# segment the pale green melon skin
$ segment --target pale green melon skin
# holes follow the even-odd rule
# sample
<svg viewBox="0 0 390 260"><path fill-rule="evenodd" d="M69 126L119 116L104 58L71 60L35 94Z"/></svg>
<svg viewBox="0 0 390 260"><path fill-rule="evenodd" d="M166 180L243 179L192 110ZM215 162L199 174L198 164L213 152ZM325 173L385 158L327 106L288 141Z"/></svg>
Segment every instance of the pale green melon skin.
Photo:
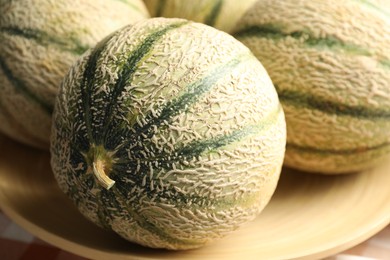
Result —
<svg viewBox="0 0 390 260"><path fill-rule="evenodd" d="M124 26L149 17L146 8L141 0L120 1L116 0L77 0L73 1L59 0L21 0L19 1L3 1L0 5L0 94L0 131L13 138L26 144L45 149L49 149L49 140L51 125L51 116L58 88L64 76L70 67L83 52L94 45L108 34Z"/></svg>
<svg viewBox="0 0 390 260"><path fill-rule="evenodd" d="M275 90L267 73L260 63L246 47L229 35L205 25L178 19L154 18L123 28L80 59L72 68L62 84L55 108L52 135L51 162L54 174L60 187L73 201L85 217L98 225L111 229L128 240L148 247L178 250L197 248L221 238L254 219L268 203L276 187L280 174L285 150L286 130L284 115ZM178 25L158 38L149 51L143 54L138 62L123 70L135 70L116 99L111 98L120 79L123 64L146 45L147 37L173 25ZM114 146L102 152L109 163L105 173L116 182L108 191L99 184L92 170L91 154L96 154L97 148ZM102 121L111 101L114 106L111 121L116 123L106 129L110 123ZM173 110L164 108L187 95L197 99L176 105ZM191 91L191 85L202 80L217 77L215 83L201 84ZM94 73L95 83L83 83L85 71ZM154 133L147 138L148 130L140 133L134 129L146 127L150 121L155 122L147 128ZM93 62L87 62L99 52L94 71L87 70ZM238 138L224 143L223 138L238 132ZM81 109L76 108L86 100L90 105ZM191 147L180 157L178 151ZM191 96L203 88L210 90ZM162 121L156 120L166 114L170 114ZM83 97L83 93L90 93L91 98ZM92 89L84 92L86 84ZM101 135L111 141L100 140ZM203 149L198 155L196 147ZM114 131L106 136L105 131ZM201 142L212 141L208 145Z"/></svg>
<svg viewBox="0 0 390 260"><path fill-rule="evenodd" d="M287 144L285 162L287 166L310 172L317 172L331 174L357 172L374 166L389 159L390 143L390 10L388 1L368 1L362 0L298 1L292 0L282 1L261 0L245 14L234 31L235 37L251 49L267 70L277 90L286 115L287 127ZM268 33L244 33L249 27L267 27ZM285 94L293 92L308 97L314 97L310 104L303 98L294 98ZM348 106L356 112L345 111Z"/></svg>
<svg viewBox="0 0 390 260"><path fill-rule="evenodd" d="M186 0L144 0L145 3L152 17L182 18L206 24L214 27L225 32L230 33L240 18L257 0L247 0L243 1L231 0L198 0L194 1Z"/></svg>

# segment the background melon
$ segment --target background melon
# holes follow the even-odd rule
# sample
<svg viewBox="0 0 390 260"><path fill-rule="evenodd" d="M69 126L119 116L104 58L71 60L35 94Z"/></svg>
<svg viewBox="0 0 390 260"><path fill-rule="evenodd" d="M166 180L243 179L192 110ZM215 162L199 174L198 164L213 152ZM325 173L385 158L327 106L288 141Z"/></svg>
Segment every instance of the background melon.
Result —
<svg viewBox="0 0 390 260"><path fill-rule="evenodd" d="M144 5L141 0L77 0L73 1L59 0L19 0L17 1L1 1L0 6L0 120L0 131L15 139L28 144L47 149L49 148L49 138L51 126L51 116L58 87L62 79L71 65L85 50L94 45L108 34L119 28L149 16Z"/></svg>
<svg viewBox="0 0 390 260"><path fill-rule="evenodd" d="M246 0L242 1L232 0L198 0L194 1L184 0L144 0L145 3L152 17L184 18L190 20L203 23L214 27L229 33L234 27L239 19L251 5L253 5L256 0Z"/></svg>
<svg viewBox="0 0 390 260"><path fill-rule="evenodd" d="M284 1L260 0L252 9L245 14L235 30L234 36L251 49L268 71L277 90L286 115L288 137L285 164L302 170L329 173L341 173L361 170L374 165L387 158L390 151L390 14L389 1L330 0L326 1L314 0L306 1L288 0Z"/></svg>
<svg viewBox="0 0 390 260"><path fill-rule="evenodd" d="M268 202L278 182L285 150L286 134L284 115L272 82L261 64L245 46L229 35L206 25L181 19L154 18L146 20L124 28L102 41L79 60L71 69L61 86L54 114L51 153L53 171L60 187L73 201L86 217L98 225L113 230L126 239L151 247L174 249L196 248L227 234L255 218Z"/></svg>

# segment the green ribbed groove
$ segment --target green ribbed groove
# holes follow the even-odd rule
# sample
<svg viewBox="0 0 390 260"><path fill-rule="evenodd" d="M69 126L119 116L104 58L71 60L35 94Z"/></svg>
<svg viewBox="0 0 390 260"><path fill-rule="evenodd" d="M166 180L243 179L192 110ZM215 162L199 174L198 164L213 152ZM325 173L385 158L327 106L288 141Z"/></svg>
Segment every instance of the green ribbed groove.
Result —
<svg viewBox="0 0 390 260"><path fill-rule="evenodd" d="M118 181L117 185L113 188L115 196L113 196L109 203L110 204L105 206L107 207L111 206L113 208L115 207L123 209L118 202L111 203L119 197L124 205L128 206L125 209L132 218L129 222L135 220L138 226L145 230L146 230L157 236L164 241L167 241L172 244L189 245L195 246L200 245L199 241L186 239L179 239L174 237L175 234L170 234L161 228L157 226L150 221L148 216L139 212L138 208L133 205L129 205L128 201L128 197L126 195L128 191L128 185L124 182ZM209 211L213 213L220 211L226 211L226 209L239 205L243 207L247 206L250 207L258 203L259 195L260 194L252 193L250 195L239 199L233 198L227 200L226 198L212 199L213 207L203 207L202 210L204 213ZM184 207L188 208L189 203L188 205L184 199L182 205L178 204L174 201L170 200L171 205L176 205L176 207ZM196 205L190 204L192 209L196 208ZM104 190L101 192L109 193ZM162 198L161 197L157 197L157 200ZM124 218L123 214L119 216Z"/></svg>
<svg viewBox="0 0 390 260"><path fill-rule="evenodd" d="M103 98L109 101L107 106L102 108L104 111L103 115L93 114L92 105L95 101L93 96L96 85L100 84L102 79L99 74L96 74L97 69L101 64L101 57L106 50L113 35L108 36L97 45L92 51L86 62L85 68L80 82L81 102L77 103L77 115L76 122L84 122L85 125L80 127L73 139L81 144L87 150L82 150L88 153L94 151L95 147L101 147L104 141L104 149L106 152L106 146L110 147L110 141L106 142L103 137L107 134L107 129L111 128L110 124L113 117L113 110L116 105L118 96L123 92L126 85L129 84L132 77L137 68L138 64L152 49L155 43L165 34L170 30L180 27L189 22L180 22L168 26L160 30L151 33L129 56L126 63L122 68L117 81L114 85L110 94ZM103 129L93 129L93 122L102 122ZM117 137L124 135L110 135L110 138L121 139ZM119 127L116 125L115 129Z"/></svg>
<svg viewBox="0 0 390 260"><path fill-rule="evenodd" d="M204 94L208 91L214 86L216 82L233 71L243 60L243 56L233 59L227 63L221 66L214 69L207 75L201 79L191 84L187 87L182 95L177 98L167 102L167 103L161 110L161 111L157 117L150 114L146 116L145 120L147 123L141 127L137 124L133 126L135 133L145 133L149 138L153 133L149 130L153 129L153 126L159 126L165 121L169 121L173 117L178 114L185 111L193 104ZM247 56L247 58L251 56Z"/></svg>
<svg viewBox="0 0 390 260"><path fill-rule="evenodd" d="M218 211L222 211L234 205L246 206L251 207L258 199L258 194L252 194L238 199L234 197L221 197L210 200L209 196L203 196L195 194L182 194L171 187L166 187L158 192L151 189L148 183L152 180L148 179L145 186L141 185L144 175L149 176L149 166L159 165L157 170L162 169L168 171L173 169L172 163L182 162L183 160L195 158L204 153L216 151L220 148L240 140L250 135L256 135L275 124L282 109L280 105L276 109L260 122L256 125L250 125L234 131L228 135L223 135L207 140L195 141L175 151L171 154L160 154L160 157L149 158L141 162L142 164L138 172L137 167L138 159L126 161L122 161L114 166L113 177L116 181L116 188L121 194L122 201L125 204L129 196L136 196L133 194L129 194L128 180L132 180L135 184L144 190L140 196L145 196L153 200L157 203L162 202L166 203L168 201L179 208L186 207L191 204L191 208L201 208L203 212L211 208L213 212ZM144 216L142 213L137 212L137 208L129 205L127 210L140 226L158 236L163 240L180 244L197 245L197 241L179 240L174 238L147 220L148 216ZM142 198L136 197L136 201ZM138 155L138 158L143 157ZM156 177L156 184L158 180Z"/></svg>
<svg viewBox="0 0 390 260"><path fill-rule="evenodd" d="M80 85L81 91L81 97L82 101L79 105L78 111L83 115L83 119L85 123L88 139L93 143L98 145L104 143L104 138L107 133L107 129L111 127L110 123L113 117L113 111L116 105L118 98L123 91L126 85L130 84L132 77L137 69L138 64L152 49L154 45L164 34L189 22L181 22L179 23L172 24L158 31L151 33L129 56L126 62L123 66L116 82L113 87L112 93L107 97L102 97L108 102L107 106L102 108L104 112L104 118L92 117L91 107L95 101L92 96L94 92L94 87L100 84L101 79L95 75L97 69L102 55L106 50L107 44L115 34L110 35L96 45L88 58ZM93 131L92 126L93 120L97 121L102 120L103 129Z"/></svg>
<svg viewBox="0 0 390 260"><path fill-rule="evenodd" d="M2 57L0 57L0 67L8 80L15 88L18 91L25 97L32 101L33 102L39 105L42 109L44 111L49 115L51 115L53 111L53 107L31 91L29 89L24 82L15 76Z"/></svg>
<svg viewBox="0 0 390 260"><path fill-rule="evenodd" d="M190 240L178 239L173 236L160 228L151 222L144 216L138 213L137 207L134 207L134 205L129 205L127 195L128 189L126 185L124 186L117 185L114 189L114 193L116 198L120 198L122 200L122 204L126 205L126 211L131 215L132 219L136 221L138 226L145 230L146 230L159 237L161 240L166 241L172 244L190 245L195 246L199 245L199 242Z"/></svg>
<svg viewBox="0 0 390 260"><path fill-rule="evenodd" d="M193 83L188 86L179 97L169 101L162 107L157 110L161 111L158 114L154 113L150 113L144 117L146 123L142 125L135 123L130 131L124 127L109 127L106 135L105 142L106 146L116 150L119 149L118 154L128 153L122 149L128 146L135 146L137 142L142 143L154 135L154 130L162 124L168 121L177 114L184 112L201 97L201 96L212 88L218 80L230 73L244 60L243 57L246 59L254 57L246 54L246 56L240 56L214 69L204 77ZM117 136L124 136L128 141L121 143L119 148L115 146L120 145L115 141ZM123 158L119 154L118 157ZM130 121L135 122L135 120L131 120Z"/></svg>
<svg viewBox="0 0 390 260"><path fill-rule="evenodd" d="M220 148L251 135L258 133L274 125L278 117L282 110L280 104L277 109L257 125L251 125L238 129L227 135L222 135L209 139L193 141L182 147L168 153L161 151L157 154L157 150L153 151L153 149L157 149L151 141L143 138L141 143L138 143L139 147L134 147L130 148L135 152L130 151L131 157L129 160L123 159L117 162L116 165L122 164L127 165L128 164L134 166L138 162L145 163L156 162L164 168L165 166L170 167L171 163L188 159L196 158L206 152L215 152ZM160 156L150 156L147 158L143 157L141 151L145 145L155 154ZM128 148L127 144L124 148Z"/></svg>
<svg viewBox="0 0 390 260"><path fill-rule="evenodd" d="M385 141L384 143L377 145L373 146L359 147L348 149L335 149L321 148L309 146L305 146L296 144L289 142L287 142L286 148L292 150L296 150L302 152L314 154L331 155L356 155L373 151L379 151L385 148L389 148L390 151L390 142Z"/></svg>
<svg viewBox="0 0 390 260"><path fill-rule="evenodd" d="M161 17L162 16L165 9L166 3L168 1L164 0L159 0L158 3L155 16L157 17Z"/></svg>
<svg viewBox="0 0 390 260"><path fill-rule="evenodd" d="M390 60L380 60L380 64L383 68L388 69L390 69Z"/></svg>
<svg viewBox="0 0 390 260"><path fill-rule="evenodd" d="M242 129L236 130L231 133L232 134L218 136L214 138L203 140L195 141L173 152L173 154L178 154L179 157L182 156L187 159L194 158L198 157L206 152L215 152L220 148L233 143L237 141L241 140L247 136L256 134L266 129L275 124L279 114L282 110L280 104L276 110L275 110L267 117L257 125L253 125L247 126Z"/></svg>
<svg viewBox="0 0 390 260"><path fill-rule="evenodd" d="M363 105L352 105L342 104L335 101L317 96L312 95L298 91L292 90L288 90L280 89L276 84L275 86L278 91L279 98L283 104L291 105L295 107L302 108L315 109L328 114L334 114L342 116L350 116L355 118L359 118L369 120L386 120L390 119L390 111L380 108L369 108Z"/></svg>
<svg viewBox="0 0 390 260"><path fill-rule="evenodd" d="M210 139L200 140L194 141L173 151L162 151L157 149L153 143L148 140L144 140L129 148L127 146L122 150L123 154L120 160L115 163L112 168L114 178L118 181L123 180L123 183L130 179L139 187L146 175L148 180L147 184L141 188L145 190L145 195L151 198L157 192L151 188L149 182L153 179L157 181L159 179L150 178L150 166L157 172L161 170L167 172L173 169L174 162L178 167L178 163L185 168L189 168L182 163L206 154L216 152L221 148L235 143L249 136L258 134L272 127L277 121L282 111L281 104L274 111L255 125L249 125L239 129L235 130L231 133L226 135L220 135ZM191 201L194 206L198 205L202 205L209 202L215 206L219 203L230 200L226 198L222 201L209 201L208 196L204 197L194 194L180 194L174 189L166 189L158 194L158 199L168 199L175 202L178 205L187 201ZM122 159L128 156L128 159Z"/></svg>
<svg viewBox="0 0 390 260"><path fill-rule="evenodd" d="M134 51L132 51L121 71L119 74L118 79L113 88L109 103L105 109L105 115L103 120L103 124L104 128L102 132L102 135L98 137L96 141L101 144L106 138L108 131L108 129L112 127L111 123L113 119L114 115L113 111L117 105L118 98L124 90L126 86L130 84L135 72L137 71L140 62L152 51L154 46L161 38L163 36L170 31L178 28L189 23L188 21L171 24L162 29L151 34L141 43L138 46Z"/></svg>
<svg viewBox="0 0 390 260"><path fill-rule="evenodd" d="M14 36L22 37L27 39L36 41L39 44L43 46L55 46L61 50L72 53L78 56L82 54L87 50L88 50L90 46L82 44L78 39L73 37L69 37L69 40L60 38L49 34L43 31L35 29L28 28L8 27L3 27L5 28L0 28L0 32L3 33Z"/></svg>
<svg viewBox="0 0 390 260"><path fill-rule="evenodd" d="M87 136L89 140L94 140L91 127L91 105L93 101L91 96L93 91L94 85L96 84L95 73L98 66L98 62L101 55L106 48L108 43L112 36L108 36L98 43L89 56L83 74L80 84L81 94L81 100L83 101L77 104L78 108L78 114L84 120L86 127L85 131ZM80 119L76 121L81 121Z"/></svg>
<svg viewBox="0 0 390 260"><path fill-rule="evenodd" d="M238 130L227 136L221 136L214 139L197 141L189 144L185 147L179 148L175 151L160 151L150 139L155 134L155 130L163 123L169 122L177 114L185 111L205 93L211 89L218 80L230 74L242 61L251 56L242 56L242 55L220 66L211 71L203 78L189 85L179 97L170 101L161 109L161 113L157 115L152 113L146 116L147 123L142 126L137 124L133 126L133 131L124 136L127 141L121 143L119 148L116 148L116 158L122 158L113 165L113 174L120 178L130 178L136 183L142 183L144 176L148 174L151 164L158 169L170 170L173 162L182 162L185 160L195 158L206 150L210 152L240 139L249 134L253 134L253 131L260 131L258 127L264 127L264 123L260 126L246 128ZM177 194L177 200L184 201L189 199L188 195ZM201 203L204 198L194 196L191 200ZM146 194L153 193L151 187L145 186ZM115 133L110 133L111 138L117 138ZM174 189L168 193L177 193ZM165 197L161 193L160 197ZM131 175L127 174L130 170ZM121 173L125 173L122 177Z"/></svg>
<svg viewBox="0 0 390 260"><path fill-rule="evenodd" d="M334 50L342 50L348 53L358 55L371 56L371 52L367 49L356 45L344 42L332 36L328 36L323 38L317 38L311 35L310 32L302 31L284 32L282 28L274 25L268 24L263 25L257 25L248 27L241 30L233 34L236 38L244 37L253 37L266 38L270 39L279 40L283 39L287 37L291 37L295 39L303 39L303 44L307 45L308 47L327 48Z"/></svg>
<svg viewBox="0 0 390 260"><path fill-rule="evenodd" d="M112 217L108 209L110 208L105 197L105 196L109 196L111 201L115 201L115 197L112 194L112 192L107 192L107 190L106 189L102 189L96 196L97 210L97 215L100 223L105 229L109 230L111 229L111 225L110 220L112 220Z"/></svg>
<svg viewBox="0 0 390 260"><path fill-rule="evenodd" d="M217 150L222 147L243 139L247 136L257 134L275 124L279 113L281 113L281 105L257 125L251 125L227 135L222 135L212 139L193 142L185 147L172 154L178 154L178 157L173 157L169 159L167 154L164 158L149 158L151 161L144 161L139 173L136 169L137 160L130 162L126 162L127 166L122 169L118 168L113 173L113 177L116 181L116 188L121 194L122 201L125 203L131 195L136 196L133 194L127 195L129 190L127 181L130 179L143 190L142 195L154 200L157 204L160 202L167 203L167 201L179 208L187 208L189 204L193 208L200 208L205 212L212 209L212 212L222 211L235 205L251 207L258 199L258 194L252 193L238 199L233 196L211 199L207 196L203 196L194 194L182 194L170 187L166 187L161 191L151 190L148 184L151 180L148 180L146 186L141 186L143 175L149 176L149 165L154 165L158 162L159 167L167 171L172 170L172 163L199 156L205 152L211 152ZM179 240L174 238L147 220L148 217L138 212L134 206L128 206L128 211L141 227L153 233L164 240L177 243L191 245L196 245L197 241ZM137 197L136 201L141 198Z"/></svg>
<svg viewBox="0 0 390 260"><path fill-rule="evenodd" d="M176 244L189 245L198 245L199 243L195 241L183 240L175 238L149 221L145 217L138 213L138 209L137 205L129 205L128 201L127 192L129 191L128 186L124 183L119 182L109 191L105 189L101 189L96 195L91 195L90 190L94 188L92 175L81 175L82 182L78 187L78 191L73 184L69 187L73 190L68 194L75 201L76 205L80 205L82 201L89 200L95 201L98 207L96 213L101 226L107 229L111 229L111 227L113 218L118 217L122 219L125 218L128 223L135 221L139 227L149 231L163 240ZM85 184L91 182L92 187ZM120 214L125 212L122 211L126 211L128 215ZM77 196L81 192L82 197Z"/></svg>
<svg viewBox="0 0 390 260"><path fill-rule="evenodd" d="M217 0L219 1L215 1L215 2L211 10L211 11L206 18L205 17L204 23L210 26L214 26L217 20L218 16L220 13L221 12L224 1L225 0Z"/></svg>
<svg viewBox="0 0 390 260"><path fill-rule="evenodd" d="M211 89L217 81L228 74L237 67L240 62L236 57L229 62L218 67L213 70L204 77L189 85L180 96L175 99L168 101L164 106L159 109L160 111L158 114L154 113L150 113L144 117L146 123L142 125L135 123L130 131L125 127L111 127L104 144L111 149L116 151L116 153L119 158L123 158L127 157L127 147L133 147L131 150L132 153L139 153L143 148L138 145L148 141L153 148L153 144L149 139L155 134L155 130L163 124L163 123L168 122L176 115L185 111L205 93ZM122 136L128 141L115 142L118 140L117 136ZM133 122L137 120L129 120Z"/></svg>

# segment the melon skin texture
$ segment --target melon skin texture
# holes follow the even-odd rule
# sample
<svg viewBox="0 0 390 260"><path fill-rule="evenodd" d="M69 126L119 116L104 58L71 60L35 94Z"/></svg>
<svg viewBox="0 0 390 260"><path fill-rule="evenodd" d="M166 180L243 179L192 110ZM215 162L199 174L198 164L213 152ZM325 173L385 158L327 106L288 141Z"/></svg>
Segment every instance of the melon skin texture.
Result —
<svg viewBox="0 0 390 260"><path fill-rule="evenodd" d="M0 6L0 94L0 131L13 138L26 144L49 150L52 113L56 96L60 83L70 67L82 53L94 45L110 33L130 23L150 17L142 0L119 1L115 0L77 0L73 1L59 0L20 0L16 1L1 1Z"/></svg>
<svg viewBox="0 0 390 260"><path fill-rule="evenodd" d="M390 12L389 3L385 1L359 1L355 0L339 1L335 0L323 1L301 1L291 0L281 1L261 0L256 3L254 7L243 16L234 32L234 36L248 47L262 63L268 72L277 90L286 115L287 129L287 141L285 165L305 171L332 174L361 171L374 166L389 158L390 146Z"/></svg>
<svg viewBox="0 0 390 260"><path fill-rule="evenodd" d="M100 226L114 231L128 240L148 247L178 250L196 248L222 237L255 218L270 200L279 178L285 150L286 132L284 114L272 82L261 64L245 46L229 35L206 25L181 19L153 18L122 29L108 37L87 53L73 66L63 82L55 107L52 132L51 161L53 172L60 187L71 199L85 217Z"/></svg>
<svg viewBox="0 0 390 260"><path fill-rule="evenodd" d="M206 24L214 27L225 32L230 33L240 18L257 0L246 0L242 1L232 0L198 0L194 1L184 0L143 0L152 17L182 18Z"/></svg>

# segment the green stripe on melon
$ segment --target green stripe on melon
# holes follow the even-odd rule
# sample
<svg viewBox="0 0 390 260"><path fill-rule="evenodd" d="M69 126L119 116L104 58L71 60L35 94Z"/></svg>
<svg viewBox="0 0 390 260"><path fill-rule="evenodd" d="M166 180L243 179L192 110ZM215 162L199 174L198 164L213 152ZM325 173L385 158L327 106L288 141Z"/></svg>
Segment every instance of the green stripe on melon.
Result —
<svg viewBox="0 0 390 260"><path fill-rule="evenodd" d="M299 91L293 91L282 89L278 92L280 100L284 103L294 107L298 109L304 107L310 109L318 110L322 112L330 115L347 116L369 120L390 120L390 110L379 107L371 107L364 105L355 105L345 104L331 100L331 99L328 100L319 96L312 95L308 95Z"/></svg>
<svg viewBox="0 0 390 260"><path fill-rule="evenodd" d="M58 88L65 74L80 55L111 32L128 24L149 17L146 8L141 0L126 1L127 4L120 1L89 0L85 1L53 1L41 0L33 1L22 0L18 1L6 1L0 4L0 44L0 101L2 105L0 131L15 139L27 144L46 149L49 149L49 140L51 125L51 117Z"/></svg>
<svg viewBox="0 0 390 260"><path fill-rule="evenodd" d="M49 114L50 116L51 114L53 109L51 105L46 102L27 88L25 83L12 74L12 71L5 62L1 59L0 60L0 69L12 86L20 93L28 99L30 99L32 103L33 102L37 103L41 108L43 110Z"/></svg>
<svg viewBox="0 0 390 260"><path fill-rule="evenodd" d="M145 3L152 17L183 18L197 22L200 22L224 31L230 33L242 15L254 4L256 0L237 1L233 0L200 0L194 1L172 0L144 0Z"/></svg>
<svg viewBox="0 0 390 260"><path fill-rule="evenodd" d="M234 36L251 49L267 70L275 85L286 114L288 132L285 165L303 170L326 173L343 173L362 170L373 166L388 158L390 138L387 130L390 126L390 93L389 89L390 75L389 65L390 59L390 21L387 17L378 14L377 8L387 9L383 6L374 7L366 1L349 0L345 1L304 1L299 6L293 1L276 2L268 0L260 1L244 16L235 30Z"/></svg>
<svg viewBox="0 0 390 260"><path fill-rule="evenodd" d="M76 55L80 55L84 53L90 46L82 44L77 38L68 40L70 39L59 38L53 35L49 35L43 31L28 28L6 27L4 28L0 28L0 33L7 34L11 36L22 37L27 39L36 41L39 44L46 47L51 46L57 46L61 51L70 52Z"/></svg>
<svg viewBox="0 0 390 260"><path fill-rule="evenodd" d="M222 6L223 8L224 0L216 0L218 1L214 1L213 7L212 7L210 12L205 18L204 23L210 26L215 26L217 19L218 21L218 16L221 12Z"/></svg>
<svg viewBox="0 0 390 260"><path fill-rule="evenodd" d="M286 134L284 114L278 100L277 94L267 73L250 51L232 37L208 26L179 19L154 18L122 29L103 40L74 65L64 80L55 108L52 135L52 168L60 187L74 202L85 216L96 224L113 230L126 239L149 247L175 249L185 249L196 248L226 235L252 219L265 207L274 191L278 180L284 155Z"/></svg>
<svg viewBox="0 0 390 260"><path fill-rule="evenodd" d="M324 37L317 37L310 35L310 32L302 31L295 30L290 32L285 32L283 28L279 28L271 24L261 25L262 26L257 25L246 28L239 31L235 32L235 36L240 38L247 37L254 37L267 38L277 40L281 40L288 37L301 41L302 44L307 45L307 47L318 48L328 48L334 51L339 51L352 54L361 55L365 55L369 56L370 54L369 50L363 48L357 45L347 43L340 40L332 36L328 35Z"/></svg>

